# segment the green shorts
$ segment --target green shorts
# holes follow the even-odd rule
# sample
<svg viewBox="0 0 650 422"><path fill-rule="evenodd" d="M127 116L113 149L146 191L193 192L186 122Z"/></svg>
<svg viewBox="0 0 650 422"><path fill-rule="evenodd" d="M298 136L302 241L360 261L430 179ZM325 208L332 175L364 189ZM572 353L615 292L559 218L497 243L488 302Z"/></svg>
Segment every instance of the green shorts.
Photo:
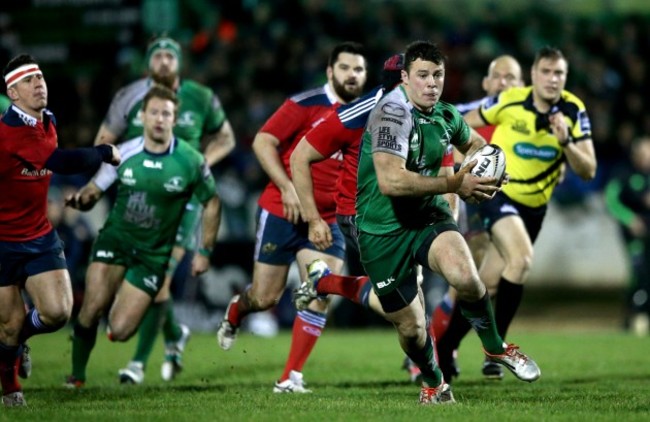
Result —
<svg viewBox="0 0 650 422"><path fill-rule="evenodd" d="M195 250L199 239L200 229L200 224L202 215L203 207L196 197L192 196L190 200L186 205L183 215L176 234L175 245L183 248L187 250Z"/></svg>
<svg viewBox="0 0 650 422"><path fill-rule="evenodd" d="M129 283L153 297L155 297L163 285L165 274L167 267L170 253L153 254L149 251L145 251L134 248L131 243L124 241L124 236L109 230L101 230L93 245L90 262L100 262L112 265L118 265L126 268L125 278Z"/></svg>
<svg viewBox="0 0 650 422"><path fill-rule="evenodd" d="M415 266L419 263L417 258L419 250L424 247L426 252L435 238L442 232L452 230L458 231L457 225L451 216L438 221L434 224L418 229L404 230L396 235L376 235L360 232L358 236L362 263L369 276L376 294L380 297L387 295L399 288L402 283L415 283L417 278L413 276ZM426 261L420 263L427 265ZM426 255L422 258L426 260Z"/></svg>

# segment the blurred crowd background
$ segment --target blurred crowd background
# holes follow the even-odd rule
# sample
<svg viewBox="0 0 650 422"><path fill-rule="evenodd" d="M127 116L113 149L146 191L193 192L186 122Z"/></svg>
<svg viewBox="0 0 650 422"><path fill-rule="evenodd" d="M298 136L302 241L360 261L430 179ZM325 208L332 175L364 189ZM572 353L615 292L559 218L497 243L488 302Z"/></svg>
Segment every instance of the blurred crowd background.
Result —
<svg viewBox="0 0 650 422"><path fill-rule="evenodd" d="M250 149L255 132L288 95L324 83L327 53L334 44L347 39L365 44L369 60L369 88L378 83L380 63L415 39L428 39L437 42L448 56L446 85L442 100L454 103L482 98L481 80L491 59L506 52L520 60L528 84L531 61L537 49L548 44L561 48L570 64L567 88L584 101L591 119L599 167L596 179L586 184L570 174L556 192L538 247L531 284L592 290L595 286L624 292L629 272L616 227L603 208L602 192L614 168L625 164L632 139L650 132L649 98L650 2L627 0L522 0L508 2L484 0L378 0L358 1L336 0L182 0L33 0L3 3L0 13L0 57L3 64L14 55L25 51L35 56L44 70L50 91L50 107L58 118L60 142L63 146L90 146L115 91L144 74L143 54L150 36L166 33L183 44L183 75L210 86L220 98L237 137L237 150L214 168L225 209L220 241L213 257L215 268L202 280L181 280L174 294L188 303L202 302L204 311L191 304L185 308L185 315L210 329L232 292L248 284L254 237L254 216L257 196L268 180ZM59 206L65 192L86 182L88 176L55 179L52 191L52 213L70 247L69 262L81 295L87 249L106 207L82 215ZM292 316L291 311L280 306L274 317L281 322ZM623 293L615 298L623 304Z"/></svg>

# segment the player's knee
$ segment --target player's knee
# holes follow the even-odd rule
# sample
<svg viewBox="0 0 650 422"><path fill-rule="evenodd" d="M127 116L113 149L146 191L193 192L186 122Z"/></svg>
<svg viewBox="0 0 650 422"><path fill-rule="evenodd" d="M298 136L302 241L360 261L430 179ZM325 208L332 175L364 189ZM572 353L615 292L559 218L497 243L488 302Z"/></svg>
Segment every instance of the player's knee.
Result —
<svg viewBox="0 0 650 422"><path fill-rule="evenodd" d="M134 326L131 322L124 318L110 318L107 333L109 340L115 342L125 342L131 338L135 332L138 326Z"/></svg>
<svg viewBox="0 0 650 422"><path fill-rule="evenodd" d="M424 333L426 329L424 320L421 321L417 319L410 319L396 324L397 329L401 337L407 342L415 341Z"/></svg>
<svg viewBox="0 0 650 422"><path fill-rule="evenodd" d="M463 279L455 286L457 297L458 299L472 302L478 300L482 298L486 291L486 287L478 278L474 277L468 277Z"/></svg>
<svg viewBox="0 0 650 422"><path fill-rule="evenodd" d="M49 327L59 328L65 325L71 317L72 307L61 304L61 306L51 306L39 311L39 317L43 324Z"/></svg>
<svg viewBox="0 0 650 422"><path fill-rule="evenodd" d="M279 303L280 295L272 294L268 292L255 292L250 289L247 293L248 297L247 298L251 306L251 310L258 311L264 311L269 309L275 306Z"/></svg>
<svg viewBox="0 0 650 422"><path fill-rule="evenodd" d="M507 263L507 267L504 272L517 275L516 278L521 279L526 274L530 271L532 263L533 258L532 253L523 253L518 255L514 257ZM510 280L514 282L518 280Z"/></svg>

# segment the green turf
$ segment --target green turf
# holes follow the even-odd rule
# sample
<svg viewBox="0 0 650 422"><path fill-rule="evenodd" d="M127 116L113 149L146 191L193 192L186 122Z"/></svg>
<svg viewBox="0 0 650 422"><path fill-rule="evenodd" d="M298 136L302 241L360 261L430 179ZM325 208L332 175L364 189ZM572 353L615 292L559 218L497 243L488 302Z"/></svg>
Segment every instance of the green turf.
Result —
<svg viewBox="0 0 650 422"><path fill-rule="evenodd" d="M90 361L87 386L79 391L64 390L61 386L65 374L69 373L71 344L66 331L32 338L33 377L23 382L28 408L0 410L0 420L59 421L149 420L162 421L373 421L415 421L420 420L465 421L646 421L650 420L650 338L639 338L621 333L583 334L513 331L510 338L537 360L542 369L542 378L534 384L521 383L508 373L503 381L484 381L480 374L481 356L479 344L474 334L464 342L460 352L461 377L452 384L457 405L425 407L417 404L419 388L406 381L406 373L400 370L402 356L393 330L326 330L304 370L306 380L315 393L308 395L278 395L271 392L273 382L281 373L289 344L289 332L284 332L274 338L260 338L244 332L230 352L221 351L213 335L194 335L188 346L185 357L186 369L174 382L165 383L158 377L163 347L156 347L143 386L122 386L117 383L117 370L127 362L135 343L111 344L101 335Z"/></svg>

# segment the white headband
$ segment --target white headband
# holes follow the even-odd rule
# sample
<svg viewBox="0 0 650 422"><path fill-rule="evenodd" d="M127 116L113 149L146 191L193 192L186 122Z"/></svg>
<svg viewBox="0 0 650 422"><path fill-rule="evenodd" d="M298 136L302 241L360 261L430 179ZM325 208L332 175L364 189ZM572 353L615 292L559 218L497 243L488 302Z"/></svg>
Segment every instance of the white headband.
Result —
<svg viewBox="0 0 650 422"><path fill-rule="evenodd" d="M4 77L7 88L11 87L14 84L26 77L32 76L38 74L43 74L37 64L31 63L33 64L27 64L19 67L10 72Z"/></svg>

